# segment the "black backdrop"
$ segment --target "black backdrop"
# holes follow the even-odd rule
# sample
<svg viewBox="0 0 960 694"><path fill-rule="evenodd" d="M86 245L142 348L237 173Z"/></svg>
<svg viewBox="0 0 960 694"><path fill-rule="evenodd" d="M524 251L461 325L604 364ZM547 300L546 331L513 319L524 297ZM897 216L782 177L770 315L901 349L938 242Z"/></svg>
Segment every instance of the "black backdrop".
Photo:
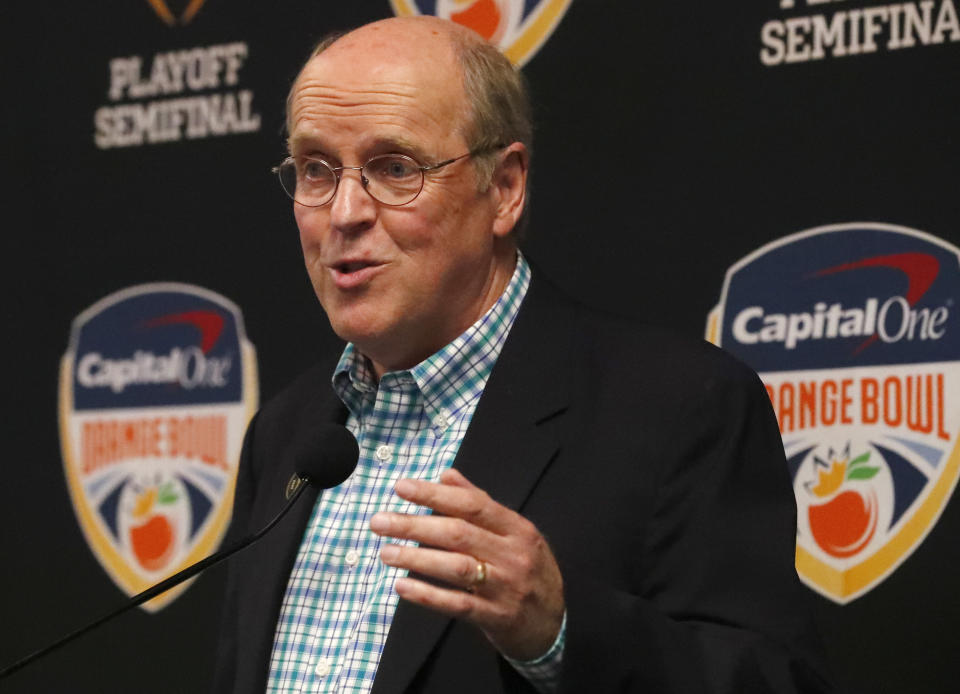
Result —
<svg viewBox="0 0 960 694"><path fill-rule="evenodd" d="M0 586L0 662L7 663L119 603L124 598L88 548L73 513L61 462L57 421L57 370L74 316L110 292L147 281L180 281L207 287L238 303L259 358L261 400L265 400L325 351L338 348L306 281L290 207L268 169L283 157L282 110L288 84L315 40L326 33L392 14L388 0L249 3L207 0L191 22L168 27L144 1L5 3L2 18L5 257L5 481L0 487L3 568ZM771 20L879 5L859 0L782 9L778 0L696 3L574 0L552 36L526 66L537 114L532 227L524 249L553 279L583 300L700 337L728 267L767 241L822 224L865 220L906 225L960 246L957 121L960 47L950 33L942 44L766 67L760 60L762 25ZM954 590L960 576L960 509L953 500L920 548L881 585L844 607L813 597L833 667L846 692L952 691L960 603ZM101 149L94 144L94 112L109 102L109 61L117 56L142 55L146 70L154 53L238 41L249 46L237 88L250 90L261 122L257 132L136 147ZM133 613L1 684L3 691L140 692L206 691L224 570L206 574L163 611Z"/></svg>

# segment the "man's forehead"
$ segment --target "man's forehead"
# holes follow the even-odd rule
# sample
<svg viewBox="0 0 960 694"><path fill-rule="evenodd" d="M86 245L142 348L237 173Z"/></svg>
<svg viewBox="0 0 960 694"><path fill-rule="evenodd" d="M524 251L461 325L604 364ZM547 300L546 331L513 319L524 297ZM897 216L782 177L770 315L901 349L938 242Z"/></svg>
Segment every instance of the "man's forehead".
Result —
<svg viewBox="0 0 960 694"><path fill-rule="evenodd" d="M459 62L455 60L449 41L435 37L418 45L408 36L398 37L396 41L378 40L371 43L351 34L338 41L306 64L295 85L295 95L303 97L338 98L346 101L367 99L381 95L388 101L415 100L426 103L432 95L446 101L460 101L463 97L463 82Z"/></svg>
<svg viewBox="0 0 960 694"><path fill-rule="evenodd" d="M402 51L396 54L382 55L382 49L367 50L358 42L341 47L339 42L308 62L298 78L291 95L289 120L292 138L291 144L323 121L328 127L336 121L341 128L381 120L398 127L394 131L402 131L404 123L414 128L427 126L449 131L468 110L459 66L455 61L424 58L430 52Z"/></svg>
<svg viewBox="0 0 960 694"><path fill-rule="evenodd" d="M402 100L419 98L426 91L432 91L447 86L449 82L436 72L432 72L414 63L387 63L365 60L351 60L344 56L339 59L325 54L313 59L302 71L295 86L295 97L306 98L340 98L346 100L361 100L375 94L380 94Z"/></svg>
<svg viewBox="0 0 960 694"><path fill-rule="evenodd" d="M427 71L406 71L396 65L372 71L357 70L355 65L344 66L342 71L330 65L305 70L295 86L290 105L290 124L295 127L299 122L322 118L349 119L360 116L370 119L425 121L437 120L449 128L452 124L451 119L462 113L465 102L464 92L458 80L438 79Z"/></svg>

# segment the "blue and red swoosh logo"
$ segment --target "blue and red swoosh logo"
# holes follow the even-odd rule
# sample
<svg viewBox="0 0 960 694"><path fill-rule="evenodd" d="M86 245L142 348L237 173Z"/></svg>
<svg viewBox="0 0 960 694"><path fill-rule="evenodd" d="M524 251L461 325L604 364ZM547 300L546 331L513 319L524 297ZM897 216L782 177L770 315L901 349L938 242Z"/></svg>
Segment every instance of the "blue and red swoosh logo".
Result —
<svg viewBox="0 0 960 694"><path fill-rule="evenodd" d="M907 278L907 289L903 296L911 307L915 306L928 291L935 281L940 271L940 264L936 257L927 253L911 252L868 257L858 261L837 265L814 272L814 277L822 277L843 272L867 268L886 268L901 271ZM878 334L874 333L855 349L857 355L878 339Z"/></svg>
<svg viewBox="0 0 960 694"><path fill-rule="evenodd" d="M216 344L223 330L225 321L219 313L207 310L195 310L185 312L165 315L146 321L145 326L149 328L173 325L190 325L197 329L199 336L199 346L204 354L208 354Z"/></svg>

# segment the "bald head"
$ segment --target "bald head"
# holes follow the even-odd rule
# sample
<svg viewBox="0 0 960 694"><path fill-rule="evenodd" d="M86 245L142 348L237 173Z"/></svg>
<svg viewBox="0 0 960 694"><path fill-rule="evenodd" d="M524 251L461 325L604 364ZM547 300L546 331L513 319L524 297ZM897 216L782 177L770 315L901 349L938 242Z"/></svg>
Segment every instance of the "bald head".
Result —
<svg viewBox="0 0 960 694"><path fill-rule="evenodd" d="M291 98L304 76L316 62L334 60L352 63L360 59L373 67L373 73L382 72L389 67L402 64L414 66L429 66L437 81L446 79L452 84L464 84L459 57L462 50L475 50L484 43L480 36L463 26L431 16L386 18L360 27L346 33L334 33L322 40L312 52L291 88L287 103L287 128L291 131ZM465 95L461 91L458 101L462 106L462 118L469 120L469 107L465 102Z"/></svg>
<svg viewBox="0 0 960 694"><path fill-rule="evenodd" d="M422 49L430 52L435 48L454 50L455 46L479 45L486 43L477 33L459 24L432 16L427 15L411 17L394 17L381 20L365 25L339 36L328 45L345 48L356 44L372 48L382 44L393 48L400 55L404 54L405 49ZM417 54L411 54L415 59Z"/></svg>

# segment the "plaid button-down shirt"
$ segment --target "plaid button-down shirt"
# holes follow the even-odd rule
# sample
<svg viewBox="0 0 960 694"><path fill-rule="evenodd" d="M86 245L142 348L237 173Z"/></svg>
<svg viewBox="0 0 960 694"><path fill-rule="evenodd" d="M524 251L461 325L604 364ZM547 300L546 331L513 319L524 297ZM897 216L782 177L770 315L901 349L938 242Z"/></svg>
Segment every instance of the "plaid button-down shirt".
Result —
<svg viewBox="0 0 960 694"><path fill-rule="evenodd" d="M377 385L368 360L348 344L333 375L333 387L349 410L347 426L359 441L360 455L357 469L344 484L323 493L314 508L291 573L275 634L267 692L369 692L399 599L392 585L404 572L380 562L379 553L383 540L369 530L369 520L376 512L423 513L427 511L395 496L393 487L400 478L435 480L453 462L493 366L515 318L530 281L529 265L519 255L516 269L502 296L480 320L443 349L409 370L385 373ZM566 628L546 655L528 663L510 662L541 691L550 691L558 673Z"/></svg>

